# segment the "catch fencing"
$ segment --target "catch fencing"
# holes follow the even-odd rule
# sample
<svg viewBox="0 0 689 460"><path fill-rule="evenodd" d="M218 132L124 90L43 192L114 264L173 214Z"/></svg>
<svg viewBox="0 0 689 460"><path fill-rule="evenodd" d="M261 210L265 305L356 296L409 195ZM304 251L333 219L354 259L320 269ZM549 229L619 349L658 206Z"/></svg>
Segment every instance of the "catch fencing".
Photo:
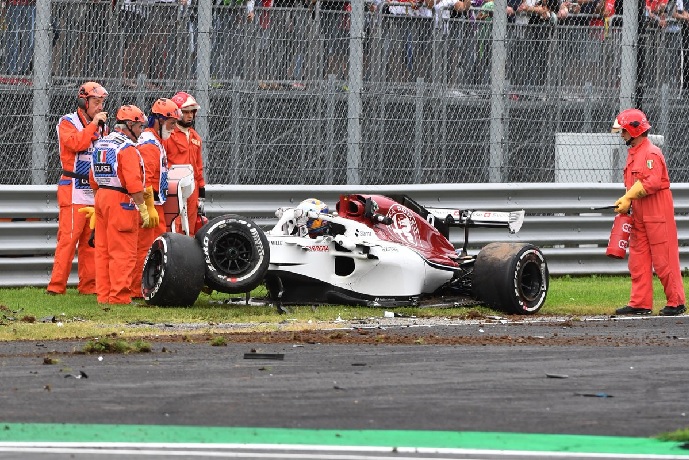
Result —
<svg viewBox="0 0 689 460"><path fill-rule="evenodd" d="M109 90L110 125L119 104L134 103L146 111L157 97L169 97L181 89L191 92L202 104L196 127L203 137L207 182L213 184L319 184L344 185L533 182L615 182L619 180L619 141L608 133L618 109L638 105L646 111L665 152L674 182L689 182L689 131L682 126L689 117L689 39L683 45L681 25L669 18L666 27L643 15L645 2L628 0L603 14L561 1L567 8L539 16L519 11L513 0L437 1L435 7L390 1L258 0L252 12L242 0L193 0L190 5L160 0L42 0L35 2L7 2L0 16L0 112L4 121L0 141L0 184L55 184L60 173L55 126L61 115L75 110L76 88L86 80L98 80ZM653 15L672 17L670 10Z"/></svg>
<svg viewBox="0 0 689 460"><path fill-rule="evenodd" d="M592 211L592 207L608 206L621 196L622 191L619 185L595 183L573 184L534 183L527 184L512 183L508 184L461 184L362 186L208 186L206 208L209 217L230 213L251 217L264 228L276 222L275 212L277 208L295 206L307 197L317 197L333 207L341 193L406 194L424 206L473 210L525 210L526 216L521 232L511 235L503 228L471 228L469 236L469 254L476 254L485 244L496 241L531 243L541 247L552 275L627 274L626 260L607 259L605 251L614 215L613 211ZM51 272L57 232L57 215L56 190L54 186L0 186L0 269L0 286L47 286ZM689 203L689 183L672 186L676 207L681 268L686 271L689 264ZM449 239L457 249L464 244L463 228L452 227ZM69 284L76 284L76 260Z"/></svg>

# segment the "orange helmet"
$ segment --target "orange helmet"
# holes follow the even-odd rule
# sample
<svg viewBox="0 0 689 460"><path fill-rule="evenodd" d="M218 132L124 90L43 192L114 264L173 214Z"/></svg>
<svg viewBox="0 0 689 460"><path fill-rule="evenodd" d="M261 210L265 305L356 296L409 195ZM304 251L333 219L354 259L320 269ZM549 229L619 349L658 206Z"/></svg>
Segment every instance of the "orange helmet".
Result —
<svg viewBox="0 0 689 460"><path fill-rule="evenodd" d="M79 99L87 99L91 97L99 97L106 98L108 94L107 90L103 86L96 82L90 81L81 85L79 89L78 96Z"/></svg>
<svg viewBox="0 0 689 460"><path fill-rule="evenodd" d="M161 98L155 101L151 109L151 113L158 115L165 118L174 118L178 120L181 118L181 112L177 105L171 99Z"/></svg>
<svg viewBox="0 0 689 460"><path fill-rule="evenodd" d="M185 92L180 91L174 95L171 99L181 110L198 110L201 108L194 97L189 94Z"/></svg>
<svg viewBox="0 0 689 460"><path fill-rule="evenodd" d="M146 123L147 120L145 115L137 106L133 105L122 105L118 110L116 116L117 121L120 122L124 121L141 122Z"/></svg>
<svg viewBox="0 0 689 460"><path fill-rule="evenodd" d="M632 138L638 137L651 128L646 116L641 110L635 109L626 109L619 114L614 121L611 132L617 133L624 129L627 131Z"/></svg>

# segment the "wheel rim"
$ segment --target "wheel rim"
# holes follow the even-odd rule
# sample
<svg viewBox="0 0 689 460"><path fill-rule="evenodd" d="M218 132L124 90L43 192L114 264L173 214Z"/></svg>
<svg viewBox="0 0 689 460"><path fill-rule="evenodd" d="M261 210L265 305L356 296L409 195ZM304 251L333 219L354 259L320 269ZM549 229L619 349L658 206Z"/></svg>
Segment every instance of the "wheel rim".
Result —
<svg viewBox="0 0 689 460"><path fill-rule="evenodd" d="M542 289L542 280L541 271L539 265L532 261L528 261L523 267L520 278L520 291L521 295L525 300L530 302L536 300L540 297Z"/></svg>
<svg viewBox="0 0 689 460"><path fill-rule="evenodd" d="M253 241L243 235L234 233L229 233L219 238L216 243L212 255L213 265L227 275L238 275L250 268L253 256Z"/></svg>
<svg viewBox="0 0 689 460"><path fill-rule="evenodd" d="M149 289L153 287L162 274L163 254L161 250L155 250L150 253L145 265L143 277L143 284L144 288Z"/></svg>

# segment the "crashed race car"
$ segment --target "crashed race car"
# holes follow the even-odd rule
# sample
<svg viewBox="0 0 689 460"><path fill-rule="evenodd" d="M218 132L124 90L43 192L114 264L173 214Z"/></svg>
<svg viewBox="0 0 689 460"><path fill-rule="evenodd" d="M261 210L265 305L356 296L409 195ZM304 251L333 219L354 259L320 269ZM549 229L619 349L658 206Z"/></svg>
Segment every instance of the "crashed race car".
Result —
<svg viewBox="0 0 689 460"><path fill-rule="evenodd" d="M426 208L406 196L349 194L341 196L333 213L320 200L308 199L296 207L276 210L277 224L265 231L249 218L228 214L213 218L191 238L182 233L168 232L157 238L150 248L144 268L143 285L144 298L148 304L163 306L192 305L204 287L228 294L247 293L264 283L269 303L281 305L336 304L371 306L391 306L418 305L426 299L451 300L464 297L512 314L534 314L544 305L548 289L549 275L546 261L540 249L528 243L491 243L482 248L476 256L467 254L470 227L504 227L512 233L520 230L525 212L503 212ZM451 225L465 228L464 246L458 251L448 239Z"/></svg>

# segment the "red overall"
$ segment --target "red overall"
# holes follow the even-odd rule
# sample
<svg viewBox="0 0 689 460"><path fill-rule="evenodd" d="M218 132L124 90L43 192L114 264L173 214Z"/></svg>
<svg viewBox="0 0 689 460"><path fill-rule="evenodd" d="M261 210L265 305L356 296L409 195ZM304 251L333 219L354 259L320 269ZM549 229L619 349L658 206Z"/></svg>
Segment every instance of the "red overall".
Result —
<svg viewBox="0 0 689 460"><path fill-rule="evenodd" d="M58 184L57 197L59 208L57 242L51 278L47 288L50 293L64 294L71 270L74 257L78 246L78 292L82 294L92 294L96 292L95 282L94 249L87 245L91 232L85 214L77 212L80 208L93 205L93 191L89 188L88 177L90 165L88 150L99 136L97 124L87 124L83 113L80 108L76 113L68 114L62 117L57 126L60 159L63 172Z"/></svg>
<svg viewBox="0 0 689 460"><path fill-rule="evenodd" d="M193 236L196 224L198 206L199 188L205 187L205 182L203 174L202 150L202 142L200 137L196 131L192 128L188 128L187 132L176 126L169 139L163 141L168 158L169 165L190 164L194 170L195 187L194 191L187 201L187 206L190 235Z"/></svg>
<svg viewBox="0 0 689 460"><path fill-rule="evenodd" d="M624 184L628 190L637 180L641 181L647 196L632 201L632 229L629 244L629 258L628 262L632 283L629 307L653 309L653 269L663 285L668 306L675 307L685 303L685 296L679 260L677 228L674 216L673 198L670 189L670 182L664 156L659 148L653 145L646 137L639 145L629 148L627 162L624 171Z"/></svg>
<svg viewBox="0 0 689 460"><path fill-rule="evenodd" d="M135 268L131 278L131 287L132 297L139 298L143 296L141 284L144 264L148 252L154 240L160 235L166 232L165 213L160 199L162 187L167 187L167 156L158 133L152 128L147 128L141 136L137 147L144 162L145 176L145 187L152 186L155 197L155 207L159 216L159 223L157 227L151 228L140 228L138 232L137 254ZM162 195L167 195L167 189L164 189Z"/></svg>

